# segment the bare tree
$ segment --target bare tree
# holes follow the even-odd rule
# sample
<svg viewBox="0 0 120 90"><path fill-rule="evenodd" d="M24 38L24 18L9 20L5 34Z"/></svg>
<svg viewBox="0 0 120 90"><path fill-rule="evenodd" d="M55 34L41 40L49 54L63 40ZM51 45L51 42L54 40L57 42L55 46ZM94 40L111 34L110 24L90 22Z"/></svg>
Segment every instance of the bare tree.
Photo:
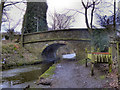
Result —
<svg viewBox="0 0 120 90"><path fill-rule="evenodd" d="M22 11L24 11L24 10L19 8L18 6L17 8L17 4L22 3L27 3L23 1L25 0L23 0L15 2L14 1L2 0L0 4L0 29L1 27L1 23L2 25L5 29L6 32L7 30L7 38L8 36L11 41L14 39L14 35L15 29L20 23L22 19L20 18L21 19L17 18L19 19L17 23L12 27L11 26L11 22L13 22L9 15L8 11L12 9L12 7L15 7ZM6 27L7 26L9 27Z"/></svg>
<svg viewBox="0 0 120 90"><path fill-rule="evenodd" d="M88 29L90 33L91 34L92 34L93 22L94 10L95 12L96 7L100 2L102 0L91 0L86 2L86 3L82 0L81 1L83 6L85 11L84 10L85 14L85 22ZM90 9L89 12L91 9L90 22L89 24L88 13L88 9Z"/></svg>
<svg viewBox="0 0 120 90"><path fill-rule="evenodd" d="M58 13L55 11L55 12L51 14L49 13L50 18L52 19L50 23L50 24L52 28L52 30L56 30L60 29L58 30L65 29L70 29L68 28L72 27L73 22L75 22L74 15L77 13L75 13L72 15L66 15L70 12L67 12L62 14Z"/></svg>
<svg viewBox="0 0 120 90"><path fill-rule="evenodd" d="M112 28L110 27L114 28L114 15L109 16L105 15L102 16L98 14L96 14L98 20L97 21L98 24L103 27L108 28ZM118 14L116 14L115 22L118 23L119 23L119 21Z"/></svg>
<svg viewBox="0 0 120 90"><path fill-rule="evenodd" d="M99 11L101 9L99 5L100 3L104 5L104 6L108 8L109 6L110 8L111 4L106 2L102 2L102 0L83 0L85 1L81 0L82 5L84 9L85 21L87 27L89 32L90 32L91 38L91 47L94 47L94 51L93 49L94 52L96 48L96 51L98 47L100 50L101 51L105 51L109 50L105 48L108 48L109 44L109 33L108 35L107 31L103 30L95 30L95 27L93 30L93 25L94 27L93 23L94 15L97 10ZM105 23L103 25L103 22L101 22L101 25L108 27L110 24L111 22L106 16L100 19L102 20L100 21L104 21L105 19ZM109 13L109 10L108 11Z"/></svg>
<svg viewBox="0 0 120 90"><path fill-rule="evenodd" d="M16 4L20 3L24 3L24 0L23 0L16 2L9 1L5 0L7 1L2 0L0 4L0 28L1 28L2 21L3 22L9 22L10 24L9 19L10 19L7 13L8 10L7 9L11 7L9 6L15 6L16 8ZM6 18L3 18L4 15ZM15 26L16 28L16 25ZM9 29L10 29L10 28L9 27ZM0 30L1 30L2 29L0 29Z"/></svg>

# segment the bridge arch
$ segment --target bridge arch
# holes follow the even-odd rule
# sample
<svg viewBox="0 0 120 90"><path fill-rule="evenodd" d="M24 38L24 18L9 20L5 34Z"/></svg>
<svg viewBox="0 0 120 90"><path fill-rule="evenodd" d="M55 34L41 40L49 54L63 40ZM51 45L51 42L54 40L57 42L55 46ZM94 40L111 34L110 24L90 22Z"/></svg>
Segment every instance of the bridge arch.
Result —
<svg viewBox="0 0 120 90"><path fill-rule="evenodd" d="M48 61L55 61L57 58L56 53L59 47L63 46L64 45L66 44L59 43L55 43L53 44L52 44L46 47L41 54L43 59L43 60Z"/></svg>
<svg viewBox="0 0 120 90"><path fill-rule="evenodd" d="M54 61L59 59L61 57L59 56L58 58L57 54L57 50L61 47L65 46L69 46L70 44L68 42L62 41L54 41L56 42L52 42L47 44L43 47L41 51L42 51L41 54L43 60L46 61Z"/></svg>

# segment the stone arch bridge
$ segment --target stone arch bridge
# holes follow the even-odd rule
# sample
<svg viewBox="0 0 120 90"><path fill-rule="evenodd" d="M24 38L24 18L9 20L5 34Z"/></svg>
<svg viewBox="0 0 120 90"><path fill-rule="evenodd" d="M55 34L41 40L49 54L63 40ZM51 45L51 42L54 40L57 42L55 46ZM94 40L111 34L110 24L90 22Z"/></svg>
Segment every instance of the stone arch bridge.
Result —
<svg viewBox="0 0 120 90"><path fill-rule="evenodd" d="M58 49L63 46L67 46L74 51L75 54L76 52L76 59L79 60L85 58L85 53L84 49L87 47L88 49L90 46L90 36L87 29L67 29L65 30L58 30L50 31L40 32L25 34L23 36L23 44L25 48L38 57L39 60L55 60L59 57L56 54Z"/></svg>

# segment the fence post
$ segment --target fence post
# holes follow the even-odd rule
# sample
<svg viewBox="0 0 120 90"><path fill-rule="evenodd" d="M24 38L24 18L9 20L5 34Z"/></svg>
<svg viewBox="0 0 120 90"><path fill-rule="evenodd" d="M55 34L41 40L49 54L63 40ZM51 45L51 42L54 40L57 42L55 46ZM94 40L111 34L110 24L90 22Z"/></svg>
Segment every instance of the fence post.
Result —
<svg viewBox="0 0 120 90"><path fill-rule="evenodd" d="M95 75L94 74L94 58L92 53L94 52L94 47L92 45L91 50L91 76Z"/></svg>
<svg viewBox="0 0 120 90"><path fill-rule="evenodd" d="M120 86L120 66L119 53L120 48L119 45L120 43L118 41L117 44L117 55L118 67L118 83Z"/></svg>
<svg viewBox="0 0 120 90"><path fill-rule="evenodd" d="M109 72L113 71L112 70L112 61L113 57L112 52L112 44L109 48L109 51L110 55L108 59L109 68ZM110 59L110 60L109 61L109 59Z"/></svg>
<svg viewBox="0 0 120 90"><path fill-rule="evenodd" d="M86 58L86 65L85 65L87 68L87 62L88 56L87 58L88 53L87 48L85 48Z"/></svg>

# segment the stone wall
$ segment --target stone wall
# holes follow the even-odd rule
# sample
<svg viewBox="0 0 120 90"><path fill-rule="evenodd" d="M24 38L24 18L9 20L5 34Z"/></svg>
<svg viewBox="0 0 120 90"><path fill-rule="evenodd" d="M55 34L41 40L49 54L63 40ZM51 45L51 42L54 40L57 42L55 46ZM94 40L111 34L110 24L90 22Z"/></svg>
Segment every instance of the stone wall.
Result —
<svg viewBox="0 0 120 90"><path fill-rule="evenodd" d="M85 57L85 48L89 48L90 46L90 37L88 32L87 29L71 29L69 30L58 30L52 31L42 32L29 34L25 34L24 37L24 47L30 51L31 52L35 54L40 60L42 57L42 55L41 55L44 50L49 47L50 48L52 48L50 49L54 51L49 52L51 51L48 51L49 53L50 54L54 52L55 51L56 53L56 50L54 50L59 48L53 48L57 46L56 45L62 46L62 44L68 45L70 48L71 49L75 52L77 56L76 55L76 59L81 60L79 59L84 59ZM50 45L53 45L54 43L55 45L50 47Z"/></svg>
<svg viewBox="0 0 120 90"><path fill-rule="evenodd" d="M50 40L89 40L90 37L87 29L71 29L69 30L60 30L50 31L44 32L40 32L29 34L24 34L24 43L31 42L39 41L43 41L47 40L45 41Z"/></svg>

